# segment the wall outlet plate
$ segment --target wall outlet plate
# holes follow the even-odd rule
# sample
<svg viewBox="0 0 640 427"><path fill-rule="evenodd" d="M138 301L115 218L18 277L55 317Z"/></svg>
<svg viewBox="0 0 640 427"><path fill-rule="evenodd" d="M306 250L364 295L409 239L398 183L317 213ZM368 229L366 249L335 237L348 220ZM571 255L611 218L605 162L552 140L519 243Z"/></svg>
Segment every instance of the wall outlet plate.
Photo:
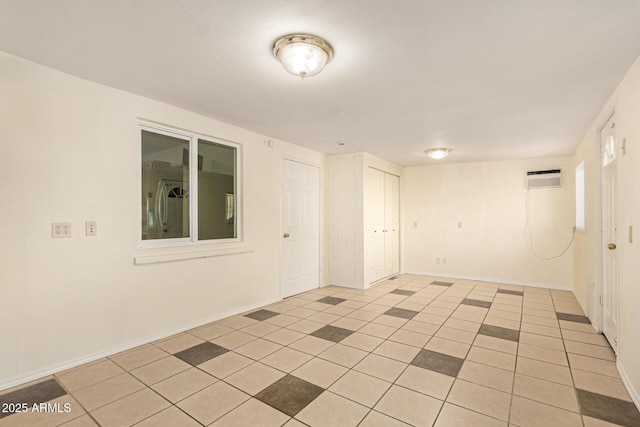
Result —
<svg viewBox="0 0 640 427"><path fill-rule="evenodd" d="M85 232L86 236L97 236L97 222L95 221L86 221L85 224Z"/></svg>
<svg viewBox="0 0 640 427"><path fill-rule="evenodd" d="M72 228L71 223L63 222L61 223L52 223L52 238L70 238L72 234Z"/></svg>

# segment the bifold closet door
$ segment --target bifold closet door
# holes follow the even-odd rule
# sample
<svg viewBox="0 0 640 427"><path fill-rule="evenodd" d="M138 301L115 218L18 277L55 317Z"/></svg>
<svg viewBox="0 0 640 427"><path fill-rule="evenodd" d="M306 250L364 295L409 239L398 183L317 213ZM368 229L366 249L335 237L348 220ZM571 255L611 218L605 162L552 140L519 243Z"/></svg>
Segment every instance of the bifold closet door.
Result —
<svg viewBox="0 0 640 427"><path fill-rule="evenodd" d="M367 197L369 201L369 213L371 221L370 240L372 253L371 268L374 271L373 276L375 281L385 276L385 250L386 246L385 237L385 173L377 169L369 168L369 175L368 179L369 185L369 193Z"/></svg>
<svg viewBox="0 0 640 427"><path fill-rule="evenodd" d="M399 227L400 223L399 219L399 177L386 173L384 175L385 182L384 189L385 193L384 202L384 216L385 220L384 233L384 240L385 244L384 255L384 277L399 273Z"/></svg>

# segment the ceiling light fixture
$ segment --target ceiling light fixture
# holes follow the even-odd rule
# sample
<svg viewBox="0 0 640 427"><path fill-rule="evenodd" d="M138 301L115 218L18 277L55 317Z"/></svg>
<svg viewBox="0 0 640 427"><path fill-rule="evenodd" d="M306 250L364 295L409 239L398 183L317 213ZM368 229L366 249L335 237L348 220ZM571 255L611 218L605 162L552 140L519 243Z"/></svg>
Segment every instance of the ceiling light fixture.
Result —
<svg viewBox="0 0 640 427"><path fill-rule="evenodd" d="M449 148L431 148L433 149L429 149L425 150L425 152L430 158L438 160L447 157L448 155L452 150Z"/></svg>
<svg viewBox="0 0 640 427"><path fill-rule="evenodd" d="M331 61L334 52L332 46L325 40L316 36L307 34L290 34L280 38L274 43L273 50L273 54L282 64L287 71L302 78L312 76L319 73L323 69L325 65Z"/></svg>

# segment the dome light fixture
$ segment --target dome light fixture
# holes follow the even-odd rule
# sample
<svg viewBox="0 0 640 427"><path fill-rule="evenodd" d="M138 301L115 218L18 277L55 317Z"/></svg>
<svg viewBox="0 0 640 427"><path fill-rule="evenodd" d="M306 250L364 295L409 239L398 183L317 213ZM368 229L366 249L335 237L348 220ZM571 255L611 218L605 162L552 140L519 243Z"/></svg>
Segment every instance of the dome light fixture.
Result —
<svg viewBox="0 0 640 427"><path fill-rule="evenodd" d="M282 64L287 71L304 79L304 78L318 74L324 67L328 63L332 60L334 52L332 46L325 40L317 36L306 34L290 34L280 38L274 43L273 50L273 54Z"/></svg>
<svg viewBox="0 0 640 427"><path fill-rule="evenodd" d="M447 157L452 150L449 148L431 148L431 149L424 150L428 157L438 160Z"/></svg>

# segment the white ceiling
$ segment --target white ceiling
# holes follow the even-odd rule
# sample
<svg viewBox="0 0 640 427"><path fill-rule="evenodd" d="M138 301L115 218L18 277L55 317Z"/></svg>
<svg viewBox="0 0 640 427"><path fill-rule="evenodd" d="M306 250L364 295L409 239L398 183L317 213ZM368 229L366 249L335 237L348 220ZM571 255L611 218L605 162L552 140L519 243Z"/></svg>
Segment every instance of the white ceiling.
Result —
<svg viewBox="0 0 640 427"><path fill-rule="evenodd" d="M640 0L86 0L0 0L0 50L88 79L178 106L279 139L329 153L365 151L402 165L431 164L422 151L429 147L444 146L454 149L447 162L460 162L565 155L572 153L590 124L640 52ZM281 35L303 31L325 37L335 48L335 58L319 75L301 80L287 73L271 55L272 44Z"/></svg>

